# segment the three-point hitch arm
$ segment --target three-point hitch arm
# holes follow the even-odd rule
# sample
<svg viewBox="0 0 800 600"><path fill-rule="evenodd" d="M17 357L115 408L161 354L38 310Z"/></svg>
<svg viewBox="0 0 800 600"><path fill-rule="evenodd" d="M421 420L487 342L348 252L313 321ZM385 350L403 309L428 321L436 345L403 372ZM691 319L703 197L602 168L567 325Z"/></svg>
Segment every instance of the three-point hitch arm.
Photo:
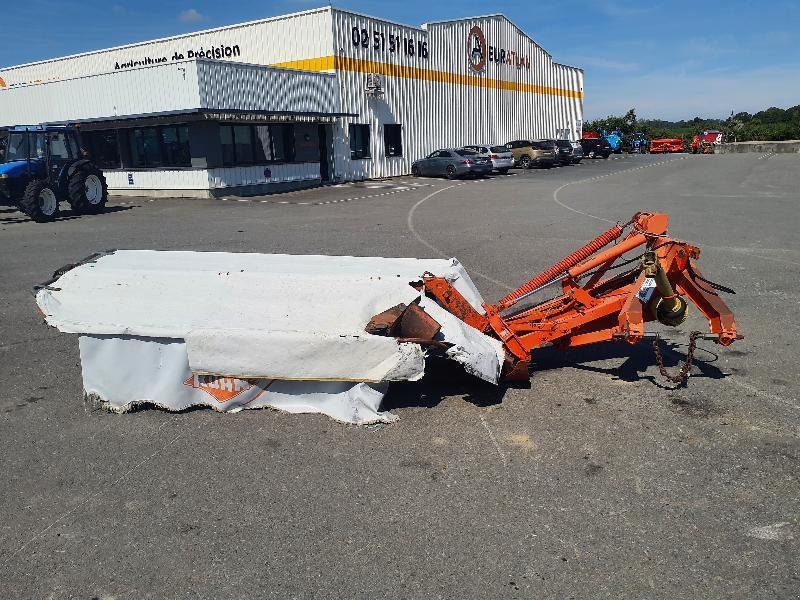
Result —
<svg viewBox="0 0 800 600"><path fill-rule="evenodd" d="M622 340L632 344L640 342L645 334L644 323L656 320L668 326L677 326L685 320L690 300L708 320L711 333L704 336L726 346L739 339L733 314L715 290L731 291L704 278L695 263L701 253L699 247L667 236L668 215L658 213L637 213L627 224L614 226L587 244L493 304L483 304L484 313L477 311L444 277L424 276L422 282L424 293L434 298L445 308L469 325L502 341L506 350L505 379L527 379L532 350L548 343L562 347L573 347L614 340ZM519 309L522 301L544 289L560 283L560 295ZM641 255L616 264L622 256L640 246L644 248ZM609 270L631 265L630 269L610 274Z"/></svg>

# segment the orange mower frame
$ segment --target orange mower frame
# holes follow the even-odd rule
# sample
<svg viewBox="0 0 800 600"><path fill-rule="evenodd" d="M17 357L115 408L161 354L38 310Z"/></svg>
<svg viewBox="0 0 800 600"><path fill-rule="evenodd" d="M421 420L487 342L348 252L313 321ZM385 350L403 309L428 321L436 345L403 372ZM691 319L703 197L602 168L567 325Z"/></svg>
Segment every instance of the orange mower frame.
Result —
<svg viewBox="0 0 800 600"><path fill-rule="evenodd" d="M645 337L645 323L657 320L665 325L677 326L685 320L690 300L708 320L710 332L703 337L725 346L740 338L732 312L716 291L734 292L704 278L696 264L701 252L697 246L669 237L667 233L668 217L665 213L637 213L626 225L617 224L587 244L493 304L483 304L483 313L477 310L444 278L425 274L417 287L471 327L502 342L507 353L502 376L508 380L527 380L532 350L550 344L566 348L616 340L636 344ZM560 284L560 295L518 310L513 310L521 301L550 286ZM623 255L642 246L643 254L615 265ZM608 274L610 269L632 264L636 266L622 273Z"/></svg>

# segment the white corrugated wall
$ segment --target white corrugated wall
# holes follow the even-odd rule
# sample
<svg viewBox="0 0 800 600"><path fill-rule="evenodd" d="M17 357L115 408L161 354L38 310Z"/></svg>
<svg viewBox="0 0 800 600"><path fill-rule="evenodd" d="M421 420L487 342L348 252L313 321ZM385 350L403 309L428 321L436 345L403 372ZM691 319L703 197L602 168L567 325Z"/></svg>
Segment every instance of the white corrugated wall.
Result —
<svg viewBox="0 0 800 600"><path fill-rule="evenodd" d="M552 62L552 57L504 17L497 16L430 24L424 29L413 28L343 11L333 10L334 46L338 49L337 64L342 93L343 111L360 114L358 118L348 118L335 128L336 146L335 167L337 175L345 179L392 176L408 173L412 162L437 148L459 146L470 143L501 144L513 139L553 137L563 131L573 140L582 117L583 76L581 70ZM489 61L479 74L471 70L468 63L467 42L469 30L476 25L480 27L488 45L516 52L528 60L523 68ZM371 129L371 159L350 160L348 133L349 123L367 123ZM382 128L385 123L403 124L404 157L385 157ZM428 42L428 59L392 51L383 43L391 36ZM385 73L385 94L379 98L372 98L365 93L367 73L374 71ZM368 31L368 47L353 43L354 29ZM528 91L534 86L549 89L545 91ZM507 84L518 89L499 89Z"/></svg>
<svg viewBox="0 0 800 600"><path fill-rule="evenodd" d="M583 75L581 70L552 62L552 57L504 17L492 16L430 24L418 29L328 7L291 15L0 70L0 76L9 86L112 72L119 63L162 59L168 62L156 69L138 69L143 72L171 71L174 57L200 51L236 49L235 56L220 57L230 61L336 73L339 88L330 93L327 80L303 76L294 85L258 79L263 76L243 65L241 72L215 73L216 65L201 66L199 85L209 105L231 108L253 107L266 100L281 103L285 97L304 106L335 106L335 112L357 113L359 117L342 119L334 126L334 175L345 180L408 174L412 161L439 147L478 143L504 143L510 139L552 137L563 131L575 138L582 120ZM469 30L476 25L482 29L488 45L519 53L527 59L525 68L491 62L478 74L468 67L467 39ZM179 104L185 101L175 95L173 83L145 79L135 86L137 94L147 97L148 109L154 111L163 104ZM84 114L104 112L117 115L112 93L108 89L98 91L90 109L65 104L62 119L16 118L10 122L79 119ZM371 125L371 159L350 160L348 124L353 122ZM385 157L383 124L396 123L403 125L403 157ZM385 73L385 95L370 99L365 92L367 73L374 71ZM59 94L33 96L49 86L31 86L31 106L56 105ZM403 51L402 44L391 53L389 35L415 42L414 56ZM367 48L353 44L353 27L368 30ZM428 58L419 57L417 43L427 42ZM12 87L2 92L25 89Z"/></svg>
<svg viewBox="0 0 800 600"><path fill-rule="evenodd" d="M328 7L263 20L150 41L7 68L0 68L0 77L8 87L66 79L115 71L115 66L137 61L165 59L169 64L177 54L185 59L193 58L189 54L223 49L216 59L263 65L269 65L331 54L331 17ZM225 48L231 48L231 56L225 54Z"/></svg>
<svg viewBox="0 0 800 600"><path fill-rule="evenodd" d="M269 68L253 65L234 65L226 63L204 61L197 64L200 92L200 107L239 110L255 110L279 112L333 113L338 112L340 106L338 85L334 75L326 73L304 72L291 69Z"/></svg>
<svg viewBox="0 0 800 600"><path fill-rule="evenodd" d="M46 122L75 121L119 116L149 114L199 107L198 83L194 60L178 63L133 69L122 74L110 73L78 77L71 79L0 89L0 126L9 126L19 124L36 124Z"/></svg>
<svg viewBox="0 0 800 600"><path fill-rule="evenodd" d="M178 62L50 82L0 89L0 126L48 122L75 121L154 114L204 108L224 110L255 110L267 112L295 112L328 114L339 110L340 105L338 84L333 74L204 60L186 60Z"/></svg>

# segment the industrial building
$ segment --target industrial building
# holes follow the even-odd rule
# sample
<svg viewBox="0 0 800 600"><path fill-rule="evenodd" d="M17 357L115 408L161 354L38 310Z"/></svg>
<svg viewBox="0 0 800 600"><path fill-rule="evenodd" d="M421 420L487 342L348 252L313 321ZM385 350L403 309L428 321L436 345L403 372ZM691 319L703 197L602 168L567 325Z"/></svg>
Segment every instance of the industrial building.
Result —
<svg viewBox="0 0 800 600"><path fill-rule="evenodd" d="M0 125L71 122L80 124L83 141L93 159L104 171L112 194L197 197L265 193L335 181L348 181L409 174L412 163L437 148L547 137L578 139L581 134L584 89L582 69L560 64L502 14L428 23L417 28L330 7L326 7L258 21L0 69Z"/></svg>

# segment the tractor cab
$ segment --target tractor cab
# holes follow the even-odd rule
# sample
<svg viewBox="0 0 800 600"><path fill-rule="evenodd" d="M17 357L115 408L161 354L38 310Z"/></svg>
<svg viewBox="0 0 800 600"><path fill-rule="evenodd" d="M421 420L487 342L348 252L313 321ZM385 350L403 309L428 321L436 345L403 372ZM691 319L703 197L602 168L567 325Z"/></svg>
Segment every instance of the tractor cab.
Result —
<svg viewBox="0 0 800 600"><path fill-rule="evenodd" d="M6 151L8 139L8 132L7 128L0 128L0 164L5 162Z"/></svg>
<svg viewBox="0 0 800 600"><path fill-rule="evenodd" d="M103 174L85 158L79 143L79 132L75 127L42 125L36 126L23 125L10 128L5 131L0 158L0 194L19 204L20 208L36 221L52 220L57 216L59 200L67 200L75 213L101 212L107 199L107 188Z"/></svg>
<svg viewBox="0 0 800 600"><path fill-rule="evenodd" d="M61 127L36 128L31 126L19 126L6 130L3 157L0 166L0 173L4 173L17 184L25 184L30 177L44 178L61 170L67 162L81 158L76 129Z"/></svg>

